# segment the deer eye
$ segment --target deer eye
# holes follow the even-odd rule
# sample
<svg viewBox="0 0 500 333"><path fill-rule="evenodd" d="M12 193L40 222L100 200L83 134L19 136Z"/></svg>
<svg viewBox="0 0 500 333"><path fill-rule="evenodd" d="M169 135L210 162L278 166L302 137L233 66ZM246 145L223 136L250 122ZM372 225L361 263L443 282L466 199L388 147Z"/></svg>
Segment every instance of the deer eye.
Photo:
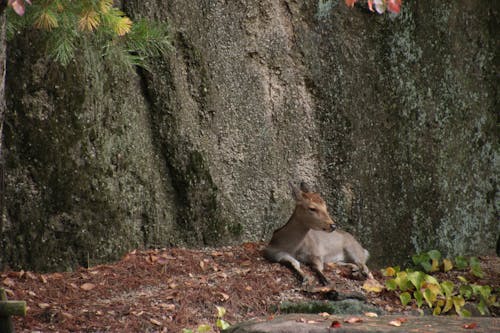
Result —
<svg viewBox="0 0 500 333"><path fill-rule="evenodd" d="M310 207L308 208L310 212L317 212L317 209L314 207Z"/></svg>

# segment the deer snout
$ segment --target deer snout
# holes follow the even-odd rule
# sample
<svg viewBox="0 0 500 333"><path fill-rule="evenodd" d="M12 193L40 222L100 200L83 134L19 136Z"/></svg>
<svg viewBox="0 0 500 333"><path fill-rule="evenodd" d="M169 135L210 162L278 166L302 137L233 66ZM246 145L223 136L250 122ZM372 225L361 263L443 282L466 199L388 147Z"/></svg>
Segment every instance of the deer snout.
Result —
<svg viewBox="0 0 500 333"><path fill-rule="evenodd" d="M337 228L336 224L332 223L331 225L330 223L330 230L328 231L332 232L336 230Z"/></svg>

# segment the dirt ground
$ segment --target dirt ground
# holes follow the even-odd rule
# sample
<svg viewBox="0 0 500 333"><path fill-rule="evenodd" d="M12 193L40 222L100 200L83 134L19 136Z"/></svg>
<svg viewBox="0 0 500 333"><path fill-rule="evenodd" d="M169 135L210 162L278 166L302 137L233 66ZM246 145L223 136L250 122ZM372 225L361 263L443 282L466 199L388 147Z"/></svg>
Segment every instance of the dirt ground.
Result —
<svg viewBox="0 0 500 333"><path fill-rule="evenodd" d="M283 301L318 299L325 297L320 293L308 293L303 291L299 282L290 270L278 264L272 264L263 259L261 252L264 245L259 243L246 243L239 246L199 250L176 248L131 252L118 262L70 272L43 274L28 272L0 272L0 287L6 288L9 300L26 300L28 307L27 317L15 317L14 324L18 332L180 332L184 328L196 329L201 323L214 326L217 310L216 305L224 307L226 311L225 319L229 324L264 316L271 318L277 313L276 308ZM326 269L326 275L333 280L338 291L364 293L368 302L390 313L404 314L416 310L410 306L403 308L397 296L393 292L367 293L362 289L363 281L354 279L348 267L331 266ZM486 277L477 283L488 284L496 288L500 288L500 259L496 257L480 257ZM448 272L446 278L453 281L459 274L471 279L467 272ZM374 272L375 277L383 284L384 279L379 272Z"/></svg>

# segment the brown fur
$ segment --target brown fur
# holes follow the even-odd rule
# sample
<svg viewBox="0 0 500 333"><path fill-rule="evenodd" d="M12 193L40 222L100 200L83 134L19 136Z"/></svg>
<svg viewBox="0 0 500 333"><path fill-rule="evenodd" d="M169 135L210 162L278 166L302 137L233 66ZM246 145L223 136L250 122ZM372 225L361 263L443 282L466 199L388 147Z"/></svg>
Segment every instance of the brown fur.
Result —
<svg viewBox="0 0 500 333"><path fill-rule="evenodd" d="M336 225L329 215L324 201L318 193L310 192L305 184L301 184L301 190L292 185L293 194L296 201L295 210L287 223L275 231L269 244L264 251L264 255L268 260L290 266L306 283L309 278L301 269L300 262L310 265L317 274L321 282L326 285L330 282L323 273L324 263L333 262L352 263L364 274L370 277L371 275L366 265L368 254L350 233L339 231L335 231Z"/></svg>

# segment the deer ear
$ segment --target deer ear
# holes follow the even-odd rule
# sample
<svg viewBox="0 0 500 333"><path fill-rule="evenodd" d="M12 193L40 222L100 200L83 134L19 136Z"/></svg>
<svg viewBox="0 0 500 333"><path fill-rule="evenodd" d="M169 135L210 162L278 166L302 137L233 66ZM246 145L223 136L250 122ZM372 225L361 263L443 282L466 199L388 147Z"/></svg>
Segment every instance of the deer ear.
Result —
<svg viewBox="0 0 500 333"><path fill-rule="evenodd" d="M298 187L294 185L290 182L289 183L290 188L291 186L292 194L293 198L297 201L299 201L303 200L302 192L301 191Z"/></svg>
<svg viewBox="0 0 500 333"><path fill-rule="evenodd" d="M300 184L300 188L302 192L307 193L311 192L310 188L303 180Z"/></svg>

